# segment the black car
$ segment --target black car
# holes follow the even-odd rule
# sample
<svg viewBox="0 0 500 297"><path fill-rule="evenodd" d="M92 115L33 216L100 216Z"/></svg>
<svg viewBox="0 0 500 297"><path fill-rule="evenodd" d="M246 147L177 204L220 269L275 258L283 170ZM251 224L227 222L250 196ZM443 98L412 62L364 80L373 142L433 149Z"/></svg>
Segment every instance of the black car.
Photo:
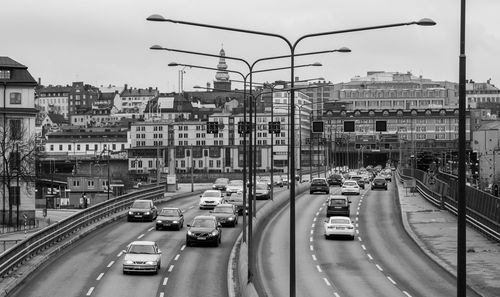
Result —
<svg viewBox="0 0 500 297"><path fill-rule="evenodd" d="M365 189L365 181L363 177L359 175L354 175L350 177L350 179L355 180L360 188Z"/></svg>
<svg viewBox="0 0 500 297"><path fill-rule="evenodd" d="M157 209L154 205L152 200L135 200L129 210L127 217L127 221L153 221L157 216Z"/></svg>
<svg viewBox="0 0 500 297"><path fill-rule="evenodd" d="M170 228L174 228L178 230L179 230L183 227L184 219L183 213L181 209L177 208L162 208L157 217L155 229L157 230Z"/></svg>
<svg viewBox="0 0 500 297"><path fill-rule="evenodd" d="M371 190L379 188L386 190L387 190L387 183L386 178L382 177L379 176L379 177L374 178L371 184Z"/></svg>
<svg viewBox="0 0 500 297"><path fill-rule="evenodd" d="M242 215L244 210L243 199L243 194L242 192L238 192L234 194L233 194L226 199L226 202L235 206L238 214L241 215Z"/></svg>
<svg viewBox="0 0 500 297"><path fill-rule="evenodd" d="M327 194L329 194L329 186L325 178L315 178L311 181L310 190L310 194L312 194L316 192L323 192Z"/></svg>
<svg viewBox="0 0 500 297"><path fill-rule="evenodd" d="M327 217L334 216L345 216L349 217L350 215L350 205L351 201L345 196L341 195L333 195L328 198L327 202L326 215Z"/></svg>
<svg viewBox="0 0 500 297"><path fill-rule="evenodd" d="M270 189L267 183L257 182L255 185L255 199L260 200L266 200L270 199Z"/></svg>
<svg viewBox="0 0 500 297"><path fill-rule="evenodd" d="M230 226L235 227L238 223L238 216L237 211L235 206L231 204L218 204L211 212L210 210L211 215L215 216L217 220L217 222L223 226Z"/></svg>
<svg viewBox="0 0 500 297"><path fill-rule="evenodd" d="M343 182L343 177L339 174L334 174L330 176L331 184L329 185L337 185L341 186Z"/></svg>
<svg viewBox="0 0 500 297"><path fill-rule="evenodd" d="M226 188L229 182L229 179L227 178L217 178L214 182L212 186L212 189L215 190L220 190L221 192L225 192L226 190Z"/></svg>
<svg viewBox="0 0 500 297"><path fill-rule="evenodd" d="M194 244L210 244L218 247L221 242L221 235L222 231L221 226L217 221L216 217L212 216L203 215L201 216L197 216L193 219L192 223L187 225L188 228L186 236L186 246L191 246Z"/></svg>

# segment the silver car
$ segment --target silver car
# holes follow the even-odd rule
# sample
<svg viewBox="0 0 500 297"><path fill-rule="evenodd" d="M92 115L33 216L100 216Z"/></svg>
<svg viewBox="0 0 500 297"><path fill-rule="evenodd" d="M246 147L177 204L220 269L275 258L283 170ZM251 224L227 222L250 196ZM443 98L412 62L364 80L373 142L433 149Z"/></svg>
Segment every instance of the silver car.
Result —
<svg viewBox="0 0 500 297"><path fill-rule="evenodd" d="M161 251L158 246L156 242L152 241L134 241L128 245L126 250L122 251L125 253L123 260L123 273L126 274L130 272L152 272L156 274L160 270L161 266Z"/></svg>

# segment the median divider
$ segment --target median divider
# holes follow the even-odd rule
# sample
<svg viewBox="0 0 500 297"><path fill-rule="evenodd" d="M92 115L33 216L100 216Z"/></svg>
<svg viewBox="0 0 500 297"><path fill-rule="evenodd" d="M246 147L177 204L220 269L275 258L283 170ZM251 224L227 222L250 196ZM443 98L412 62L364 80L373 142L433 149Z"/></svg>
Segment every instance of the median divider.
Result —
<svg viewBox="0 0 500 297"><path fill-rule="evenodd" d="M237 281L237 288L241 297L258 297L259 295L258 291L253 283L248 281L248 248L247 243L242 241L242 237L240 237L235 244L236 251L235 255L236 259L232 259L229 261L237 260L236 268L232 272L238 274L234 277ZM258 211L255 218L253 218L253 230L252 234L253 242L257 242L256 237L260 235L263 229L268 222L273 213L278 211L290 201L290 190L277 193L275 193L274 199L269 201L262 206ZM304 192L309 189L309 183L304 183L302 184L296 184L295 192L297 197ZM255 253L253 257L255 260ZM228 277L232 277L229 274Z"/></svg>

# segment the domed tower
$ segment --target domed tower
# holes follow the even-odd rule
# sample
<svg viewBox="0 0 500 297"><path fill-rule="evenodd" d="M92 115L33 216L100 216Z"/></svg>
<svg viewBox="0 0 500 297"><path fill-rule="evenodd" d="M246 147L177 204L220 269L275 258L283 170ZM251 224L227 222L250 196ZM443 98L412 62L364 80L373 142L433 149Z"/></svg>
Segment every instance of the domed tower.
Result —
<svg viewBox="0 0 500 297"><path fill-rule="evenodd" d="M214 84L214 88L217 89L225 90L230 91L231 89L231 83L229 79L229 75L227 69L227 65L224 56L225 56L225 52L223 48L221 48L219 55L221 56L219 60L219 62L217 66L218 71L216 72Z"/></svg>

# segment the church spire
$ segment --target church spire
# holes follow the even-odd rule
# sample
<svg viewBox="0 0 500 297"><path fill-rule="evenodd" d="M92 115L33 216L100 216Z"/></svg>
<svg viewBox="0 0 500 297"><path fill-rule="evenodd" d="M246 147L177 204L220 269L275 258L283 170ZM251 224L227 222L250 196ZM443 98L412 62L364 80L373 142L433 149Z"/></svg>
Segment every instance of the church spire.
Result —
<svg viewBox="0 0 500 297"><path fill-rule="evenodd" d="M230 90L231 88L231 84L229 80L229 74L227 70L228 67L225 60L225 52L223 48L221 47L219 54L221 56L217 65L217 67L218 71L216 72L214 84L214 88L219 89Z"/></svg>

